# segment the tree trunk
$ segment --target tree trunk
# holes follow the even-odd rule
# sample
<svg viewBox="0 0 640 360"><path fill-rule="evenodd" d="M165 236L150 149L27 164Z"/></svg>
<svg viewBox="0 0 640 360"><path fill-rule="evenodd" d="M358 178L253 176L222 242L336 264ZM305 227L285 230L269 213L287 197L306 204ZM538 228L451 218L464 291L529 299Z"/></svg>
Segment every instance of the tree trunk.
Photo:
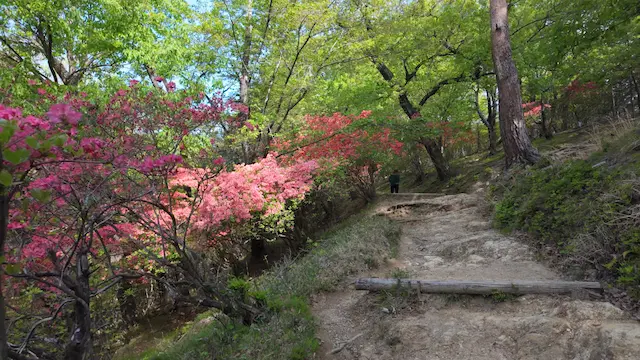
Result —
<svg viewBox="0 0 640 360"><path fill-rule="evenodd" d="M631 115L632 118L635 118L635 113L634 96L634 92L632 84L632 80L630 77L628 81L629 85L628 87L629 95L629 103ZM625 105L626 107L626 103L625 101Z"/></svg>
<svg viewBox="0 0 640 360"><path fill-rule="evenodd" d="M4 267L0 271L0 359L8 359L8 348L6 326L6 315L3 288L3 279ZM7 232L8 218L8 204L9 200L7 194L7 187L0 185L0 257L4 257L5 251L5 245ZM0 164L3 162L2 157L0 153Z"/></svg>
<svg viewBox="0 0 640 360"><path fill-rule="evenodd" d="M265 240L259 237L253 237L250 241L251 252L251 256L254 261L262 261L264 256L266 252L266 244Z"/></svg>
<svg viewBox="0 0 640 360"><path fill-rule="evenodd" d="M495 132L495 128L497 104L496 100L495 89L490 90L485 87L485 92L487 100L487 115L485 116L482 111L480 107L479 100L479 94L478 89L476 89L475 96L475 103L476 111L482 123L487 127L489 140L489 154L493 156L496 152L497 140Z"/></svg>
<svg viewBox="0 0 640 360"><path fill-rule="evenodd" d="M508 15L508 6L506 0L490 0L491 26L492 54L499 92L499 117L501 134L505 153L505 164L507 169L516 163L535 164L540 158L540 154L532 145L526 130L526 126L522 110L522 103L521 92L517 70L513 60L509 36Z"/></svg>
<svg viewBox="0 0 640 360"><path fill-rule="evenodd" d="M637 97L638 109L639 113L640 111L640 87L637 81L633 72L631 74L631 79L634 86ZM632 100L632 107L633 105L633 98Z"/></svg>
<svg viewBox="0 0 640 360"><path fill-rule="evenodd" d="M404 287L417 290L421 293L475 294L476 295L492 295L498 293L506 293L519 295L526 294L537 294L570 293L577 290L588 289L598 290L602 288L599 282L547 281L472 281L450 280L445 281L427 280L391 279L373 278L363 278L356 281L355 286L356 290L367 290L372 291L389 290L400 287Z"/></svg>
<svg viewBox="0 0 640 360"><path fill-rule="evenodd" d="M91 291L89 282L90 270L88 256L88 249L83 246L79 251L76 258L76 281L74 285L74 293L80 299L75 301L74 310L74 322L72 330L71 338L65 349L65 359L70 360L86 360L92 358L91 320L90 307L89 309Z"/></svg>
<svg viewBox="0 0 640 360"><path fill-rule="evenodd" d="M543 99L541 102L541 129L544 137L548 140L552 138L553 136L552 132L551 125L547 116L547 111L545 107L545 103Z"/></svg>
<svg viewBox="0 0 640 360"><path fill-rule="evenodd" d="M497 153L497 138L495 128L497 113L498 106L496 96L496 88L490 90L486 90L485 89L488 101L487 107L488 105L487 125L489 140L489 154L493 155Z"/></svg>
<svg viewBox="0 0 640 360"><path fill-rule="evenodd" d="M424 182L425 178L425 176L422 162L420 158L420 154L416 151L414 151L411 155L411 161L413 169L415 173L415 182L416 184L420 184Z"/></svg>
<svg viewBox="0 0 640 360"><path fill-rule="evenodd" d="M243 115L241 121L249 120L250 116L249 90L250 82L249 68L251 56L252 44L252 0L248 0L246 8L246 21L244 37L242 48L241 66L239 80L239 89L240 87L239 101L247 107L247 113ZM247 141L242 141L243 161L248 164L254 161L256 154Z"/></svg>
<svg viewBox="0 0 640 360"><path fill-rule="evenodd" d="M424 147L429 155L436 170L439 181L444 181L450 178L452 173L448 163L442 152L442 147L439 141L427 138L422 138L421 142Z"/></svg>
<svg viewBox="0 0 640 360"><path fill-rule="evenodd" d="M567 111L565 112L562 121L561 131L565 131L569 130L569 124L570 120L569 118L571 114L569 109L567 105Z"/></svg>
<svg viewBox="0 0 640 360"><path fill-rule="evenodd" d="M368 174L368 196L371 202L375 201L377 195L375 183L375 175L378 169L377 165L374 163L370 163L367 168Z"/></svg>
<svg viewBox="0 0 640 360"><path fill-rule="evenodd" d="M494 126L490 126L489 128L488 126L489 146L489 155L493 155L497 153L497 138L495 128Z"/></svg>
<svg viewBox="0 0 640 360"><path fill-rule="evenodd" d="M251 53L252 39L252 0L248 0L246 8L246 21L243 45L242 48L242 53L240 77L239 81L240 89L240 102L249 107L249 66Z"/></svg>

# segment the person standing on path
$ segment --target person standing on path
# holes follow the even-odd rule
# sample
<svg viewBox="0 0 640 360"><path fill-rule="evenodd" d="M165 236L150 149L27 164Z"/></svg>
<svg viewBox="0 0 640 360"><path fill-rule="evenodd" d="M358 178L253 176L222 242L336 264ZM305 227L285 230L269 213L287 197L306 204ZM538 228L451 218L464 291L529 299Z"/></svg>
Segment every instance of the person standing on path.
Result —
<svg viewBox="0 0 640 360"><path fill-rule="evenodd" d="M391 193L398 193L399 191L400 177L399 172L398 170L394 170L392 175L390 176L389 177L389 181L390 185Z"/></svg>

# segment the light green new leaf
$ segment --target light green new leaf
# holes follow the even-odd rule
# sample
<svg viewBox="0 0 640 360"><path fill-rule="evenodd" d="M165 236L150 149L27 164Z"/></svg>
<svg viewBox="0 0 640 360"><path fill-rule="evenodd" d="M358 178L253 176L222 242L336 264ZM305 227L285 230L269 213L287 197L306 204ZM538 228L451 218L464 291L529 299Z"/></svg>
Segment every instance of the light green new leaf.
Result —
<svg viewBox="0 0 640 360"><path fill-rule="evenodd" d="M10 186L12 183L12 176L7 170L4 170L0 171L0 184L6 187Z"/></svg>
<svg viewBox="0 0 640 360"><path fill-rule="evenodd" d="M51 199L51 192L47 190L38 189L34 189L32 190L31 191L31 195L37 200L42 203L46 203L50 201Z"/></svg>
<svg viewBox="0 0 640 360"><path fill-rule="evenodd" d="M15 165L21 164L22 163L28 159L31 154L32 153L28 150L24 149L19 149L15 151L5 150L3 151L3 155L4 159Z"/></svg>

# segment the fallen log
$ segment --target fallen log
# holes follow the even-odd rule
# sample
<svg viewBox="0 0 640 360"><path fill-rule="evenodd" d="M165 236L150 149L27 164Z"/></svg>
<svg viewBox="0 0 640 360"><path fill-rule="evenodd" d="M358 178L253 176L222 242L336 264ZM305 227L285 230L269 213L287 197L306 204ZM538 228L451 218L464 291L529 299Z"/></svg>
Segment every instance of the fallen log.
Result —
<svg viewBox="0 0 640 360"><path fill-rule="evenodd" d="M367 290L371 291L392 290L400 288L405 288L415 290L420 293L470 294L481 295L491 295L497 293L505 293L518 295L529 294L537 294L570 293L577 290L590 289L602 289L600 283L596 282L561 281L522 281L518 280L510 281L495 281L491 280L483 281L472 281L450 280L443 281L433 280L394 279L376 278L362 278L355 281L355 286L356 290Z"/></svg>
<svg viewBox="0 0 640 360"><path fill-rule="evenodd" d="M407 196L426 197L439 197L447 195L443 193L392 193L387 195L396 196Z"/></svg>

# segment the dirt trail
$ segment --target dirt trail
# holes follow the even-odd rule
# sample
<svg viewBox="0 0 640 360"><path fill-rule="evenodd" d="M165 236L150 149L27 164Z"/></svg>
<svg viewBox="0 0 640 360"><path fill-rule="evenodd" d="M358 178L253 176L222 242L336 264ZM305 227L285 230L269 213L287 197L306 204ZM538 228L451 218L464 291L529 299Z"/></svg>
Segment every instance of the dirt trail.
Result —
<svg viewBox="0 0 640 360"><path fill-rule="evenodd" d="M500 302L491 297L438 295L404 296L394 297L354 290L351 284L345 290L319 295L314 302L314 311L320 323L320 336L323 342L318 359L399 359L403 360L458 359L538 359L542 360L569 359L640 359L640 324L610 303L565 296L528 295ZM403 268L411 278L477 280L526 280L563 279L560 275L535 260L534 251L513 237L503 235L491 228L489 220L481 210L482 193L430 197L426 196L387 196L379 201L376 211L399 221L404 225L398 259L392 260L387 268L359 276L388 277L393 268ZM328 353L361 334L335 354Z"/></svg>

